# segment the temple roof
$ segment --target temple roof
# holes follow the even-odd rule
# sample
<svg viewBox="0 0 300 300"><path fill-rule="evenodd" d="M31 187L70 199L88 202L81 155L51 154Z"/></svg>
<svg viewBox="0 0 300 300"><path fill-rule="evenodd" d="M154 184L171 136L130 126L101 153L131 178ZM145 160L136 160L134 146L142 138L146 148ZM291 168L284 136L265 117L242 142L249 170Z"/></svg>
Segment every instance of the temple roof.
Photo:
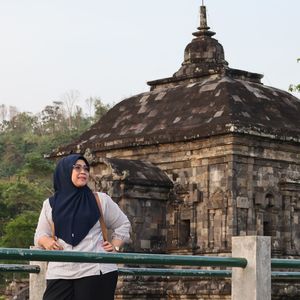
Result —
<svg viewBox="0 0 300 300"><path fill-rule="evenodd" d="M300 142L300 100L287 92L271 87L263 85L260 80L262 75L241 70L229 68L224 56L223 46L215 39L206 22L206 10L202 5L200 24L193 40L185 47L184 61L179 70L170 77L148 82L150 86L150 91L130 97L115 105L112 109L77 140L73 143L55 150L54 155L63 155L73 152L83 152L88 148L97 151L144 145L187 141L216 135L232 133L247 134L277 139Z"/></svg>
<svg viewBox="0 0 300 300"><path fill-rule="evenodd" d="M169 178L161 169L149 162L145 162L137 160L133 160L112 158L105 158L103 162L104 164L108 165L114 174L114 179L118 178L128 184L147 186L156 187L160 187L169 188L173 187L173 184Z"/></svg>

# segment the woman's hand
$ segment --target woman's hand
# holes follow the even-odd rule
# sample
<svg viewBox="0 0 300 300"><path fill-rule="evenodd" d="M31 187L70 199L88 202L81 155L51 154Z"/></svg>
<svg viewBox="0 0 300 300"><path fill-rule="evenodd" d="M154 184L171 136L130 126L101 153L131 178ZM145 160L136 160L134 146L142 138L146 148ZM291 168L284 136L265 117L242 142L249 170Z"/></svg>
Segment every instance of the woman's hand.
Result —
<svg viewBox="0 0 300 300"><path fill-rule="evenodd" d="M51 237L45 236L44 236L40 238L38 242L40 246L41 246L46 250L63 250L63 248L57 241L57 240Z"/></svg>
<svg viewBox="0 0 300 300"><path fill-rule="evenodd" d="M112 252L114 251L114 247L110 242L106 241L104 241L102 245L103 249L107 252Z"/></svg>
<svg viewBox="0 0 300 300"><path fill-rule="evenodd" d="M105 241L102 245L103 249L108 252L119 252L119 250L116 250L123 246L124 241L123 240L113 239L111 243L107 241Z"/></svg>

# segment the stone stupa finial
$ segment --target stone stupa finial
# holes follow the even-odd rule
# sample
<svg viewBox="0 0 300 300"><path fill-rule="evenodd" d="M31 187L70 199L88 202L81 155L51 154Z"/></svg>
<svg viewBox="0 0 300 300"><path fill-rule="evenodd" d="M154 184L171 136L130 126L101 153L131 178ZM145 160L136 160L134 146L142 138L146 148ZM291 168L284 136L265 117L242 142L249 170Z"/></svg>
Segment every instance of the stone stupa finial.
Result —
<svg viewBox="0 0 300 300"><path fill-rule="evenodd" d="M204 6L204 0L202 0L202 4L200 7L200 25L197 29L199 30L196 32L192 34L197 37L202 36L211 36L215 35L215 33L211 31L209 31L210 27L207 25L207 21L206 6Z"/></svg>

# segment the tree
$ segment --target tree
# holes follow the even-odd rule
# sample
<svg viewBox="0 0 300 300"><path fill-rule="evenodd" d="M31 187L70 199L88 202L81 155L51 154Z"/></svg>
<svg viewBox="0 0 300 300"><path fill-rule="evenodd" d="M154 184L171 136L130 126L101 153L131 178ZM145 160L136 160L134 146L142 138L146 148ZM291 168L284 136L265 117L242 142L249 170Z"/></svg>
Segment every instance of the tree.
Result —
<svg viewBox="0 0 300 300"><path fill-rule="evenodd" d="M25 155L24 164L19 173L17 174L19 175L26 178L31 181L38 181L42 179L46 179L50 173L52 173L54 169L54 164L51 162L45 159L40 153L36 152L32 152Z"/></svg>
<svg viewBox="0 0 300 300"><path fill-rule="evenodd" d="M95 102L97 98L91 97L90 97L85 100L85 102L87 107L88 113L88 118L91 119L92 119L93 116L95 112Z"/></svg>
<svg viewBox="0 0 300 300"><path fill-rule="evenodd" d="M40 124L39 129L41 134L49 133L51 134L55 134L56 132L60 132L65 131L67 126L66 119L64 113L63 106L63 102L55 101L54 100L53 105L47 105L42 111L39 115Z"/></svg>
<svg viewBox="0 0 300 300"><path fill-rule="evenodd" d="M300 84L291 84L289 87L289 91L294 92L300 92ZM298 57L297 62L300 62L300 58L299 59Z"/></svg>
<svg viewBox="0 0 300 300"><path fill-rule="evenodd" d="M11 118L7 123L6 121L6 128L3 128L4 130L9 131L13 131L18 134L31 133L32 133L34 129L36 126L37 121L37 117L31 114L32 113L23 112L22 113L18 113Z"/></svg>
<svg viewBox="0 0 300 300"><path fill-rule="evenodd" d="M51 105L47 105L41 113L35 115L28 113L18 113L16 109L0 106L0 221L0 247L17 247L26 248L33 244L34 232L43 201L53 193L52 178L55 162L44 159L44 154L48 154L60 145L69 143L79 137L95 120L93 115L85 116L81 108L71 101L76 98L76 93L68 99L69 110L62 101L54 101ZM97 118L103 115L110 107L103 104L100 99L95 98L91 103L97 112ZM0 291L2 282L9 278L10 274L0 275Z"/></svg>
<svg viewBox="0 0 300 300"><path fill-rule="evenodd" d="M104 104L100 98L95 98L94 104L95 110L95 114L94 121L96 122L102 118L107 112L111 107L109 104Z"/></svg>
<svg viewBox="0 0 300 300"><path fill-rule="evenodd" d="M70 90L70 91L65 93L62 97L63 102L66 109L67 116L69 129L71 129L73 124L72 123L72 119L74 112L76 108L76 104L78 101L80 96L80 92L77 90Z"/></svg>
<svg viewBox="0 0 300 300"><path fill-rule="evenodd" d="M36 212L26 211L10 221L6 224L4 229L4 233L0 240L0 246L10 247L17 248L29 248L29 246L33 245L33 236L34 232L38 219L39 214Z"/></svg>
<svg viewBox="0 0 300 300"><path fill-rule="evenodd" d="M77 138L96 120L92 115L88 116L84 116L82 108L78 106L73 106L72 115L66 115L63 102L57 101L49 105L40 113L36 115L29 113L17 113L12 119L3 121L0 133L0 234L2 245L9 247L13 242L12 234L15 229L20 236L18 245L25 245L32 237L34 233L34 227L25 223L24 217L31 217L33 221L35 216L39 214L43 201L53 193L52 186L52 176L55 163L44 158L44 154L48 154L60 145L69 143ZM90 98L90 105L94 106L95 115L97 120L106 113L110 106L103 104L100 98ZM73 125L69 128L69 116ZM24 241L20 238L24 234ZM33 213L33 218L29 213Z"/></svg>
<svg viewBox="0 0 300 300"><path fill-rule="evenodd" d="M7 211L7 218L13 218L21 213L25 211L37 211L41 208L41 204L44 199L52 193L49 190L49 185L47 185L47 182L43 183L35 181L36 182L30 182L25 179L21 178L9 183L9 187L2 192L0 200L6 207Z"/></svg>
<svg viewBox="0 0 300 300"><path fill-rule="evenodd" d="M0 122L2 122L7 119L7 107L3 104L1 104L0 107Z"/></svg>

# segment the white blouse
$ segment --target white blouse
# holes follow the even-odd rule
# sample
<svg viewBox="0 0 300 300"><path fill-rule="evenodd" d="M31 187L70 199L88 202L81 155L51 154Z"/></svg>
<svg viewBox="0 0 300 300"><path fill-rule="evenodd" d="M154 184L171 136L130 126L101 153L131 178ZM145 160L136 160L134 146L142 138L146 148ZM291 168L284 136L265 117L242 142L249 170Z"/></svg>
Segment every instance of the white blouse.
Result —
<svg viewBox="0 0 300 300"><path fill-rule="evenodd" d="M103 274L117 270L117 266L114 264L86 263L60 262L49 262L46 275L46 279L74 279L89 276ZM131 228L130 223L126 215L121 210L117 204L105 193L98 193L101 203L105 223L108 229L112 229L112 238L128 241L130 236L129 232ZM68 244L61 239L58 239L58 241L65 251L104 252L106 251L102 248L103 241L101 227L98 221L90 230L86 237L77 245L75 246ZM43 204L34 238L34 242L35 246L40 248L38 244L39 238L43 236L51 236L52 210L48 198Z"/></svg>

